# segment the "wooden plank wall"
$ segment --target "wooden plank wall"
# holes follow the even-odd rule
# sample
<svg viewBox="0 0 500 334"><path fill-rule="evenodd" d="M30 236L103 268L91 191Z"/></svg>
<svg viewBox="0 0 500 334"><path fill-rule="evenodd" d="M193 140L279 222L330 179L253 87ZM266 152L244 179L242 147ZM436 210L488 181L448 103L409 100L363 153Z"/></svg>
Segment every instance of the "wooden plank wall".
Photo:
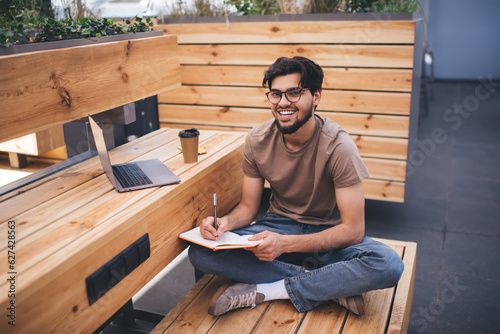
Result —
<svg viewBox="0 0 500 334"><path fill-rule="evenodd" d="M261 86L264 70L280 56L303 56L313 59L323 67L325 73L322 100L316 111L321 115L333 119L351 134L371 175L364 183L366 197L372 199L403 202L409 130L410 102L411 98L415 21L319 21L222 23L168 24L156 26L168 34L178 35L182 87L158 95L160 125L179 128L195 126L201 129L249 130L254 126L272 118L264 92L268 91Z"/></svg>

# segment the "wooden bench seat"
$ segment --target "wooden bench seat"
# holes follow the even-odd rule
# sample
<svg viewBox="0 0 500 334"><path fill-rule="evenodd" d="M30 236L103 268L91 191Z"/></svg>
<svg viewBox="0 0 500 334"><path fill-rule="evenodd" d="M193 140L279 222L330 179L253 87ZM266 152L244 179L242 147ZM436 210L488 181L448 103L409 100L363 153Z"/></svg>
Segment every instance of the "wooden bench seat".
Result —
<svg viewBox="0 0 500 334"><path fill-rule="evenodd" d="M364 295L366 314L361 317L350 313L345 309L332 302L326 303L322 306L311 311L299 314L289 301L274 301L261 304L250 312L246 308L233 311L218 317L211 316L207 312L209 302L212 296L220 285L228 281L212 275L205 275L191 290L164 318L151 333L155 334L168 333L272 333L368 333L372 334L383 333L405 333L407 329L412 299L415 269L416 251L416 244L412 242L403 242L391 240L378 239L397 251L404 261L405 269L397 287L369 292Z"/></svg>

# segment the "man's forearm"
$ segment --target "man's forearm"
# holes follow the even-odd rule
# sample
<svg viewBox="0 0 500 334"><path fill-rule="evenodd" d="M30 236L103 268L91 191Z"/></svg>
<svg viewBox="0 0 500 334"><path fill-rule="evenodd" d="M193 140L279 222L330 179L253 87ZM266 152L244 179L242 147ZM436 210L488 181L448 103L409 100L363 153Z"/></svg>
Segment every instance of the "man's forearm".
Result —
<svg viewBox="0 0 500 334"><path fill-rule="evenodd" d="M299 252L313 253L314 252L323 252L347 247L361 242L364 235L364 228L347 226L342 224L339 224L321 232L304 235L284 235L284 253Z"/></svg>
<svg viewBox="0 0 500 334"><path fill-rule="evenodd" d="M250 209L242 205L237 205L231 212L224 217L228 219L229 230L233 230L241 228L247 226L252 222L255 217L257 213Z"/></svg>

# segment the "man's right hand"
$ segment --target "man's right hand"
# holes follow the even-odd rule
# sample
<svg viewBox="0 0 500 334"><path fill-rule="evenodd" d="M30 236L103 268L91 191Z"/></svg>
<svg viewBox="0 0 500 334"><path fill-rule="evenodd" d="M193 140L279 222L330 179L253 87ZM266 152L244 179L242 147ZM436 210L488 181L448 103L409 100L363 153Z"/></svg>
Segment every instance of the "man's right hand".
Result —
<svg viewBox="0 0 500 334"><path fill-rule="evenodd" d="M200 227L200 231L203 238L210 240L215 240L219 237L226 231L228 230L228 221L227 217L217 218L218 229L216 231L214 224L214 216L210 216L202 220Z"/></svg>

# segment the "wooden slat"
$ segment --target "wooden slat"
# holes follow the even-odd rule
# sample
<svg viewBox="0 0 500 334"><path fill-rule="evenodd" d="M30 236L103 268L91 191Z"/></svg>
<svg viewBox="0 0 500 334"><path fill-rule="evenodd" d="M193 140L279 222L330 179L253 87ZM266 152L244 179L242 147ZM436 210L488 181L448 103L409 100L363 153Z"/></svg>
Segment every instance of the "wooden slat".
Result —
<svg viewBox="0 0 500 334"><path fill-rule="evenodd" d="M415 21L384 21L310 21L288 22L245 22L237 23L231 22L229 26L225 23L183 24L167 24L155 26L155 29L162 29L165 34L179 35L179 43L229 43L357 43L399 43L412 44L414 40Z"/></svg>
<svg viewBox="0 0 500 334"><path fill-rule="evenodd" d="M331 119L340 125L344 129L351 134L356 135L365 135L391 137L408 138L409 124L409 117L405 116L383 115L354 113L332 112L322 112L320 111L316 113L323 117Z"/></svg>
<svg viewBox="0 0 500 334"><path fill-rule="evenodd" d="M159 94L158 99L158 103L198 105L234 107L248 107L269 108L270 104L265 95L269 89L253 87L197 86L182 86L167 92ZM332 111L355 112L376 113L400 115L409 115L410 111L411 93L405 93L351 91L323 90L321 101L317 109L319 111Z"/></svg>
<svg viewBox="0 0 500 334"><path fill-rule="evenodd" d="M372 199L385 201L400 202L404 202L404 192L405 184L404 182L392 181L380 180L368 178L362 181L364 191L364 195L366 199ZM269 183L266 181L264 185L267 189L270 187Z"/></svg>
<svg viewBox="0 0 500 334"><path fill-rule="evenodd" d="M403 69L350 68L331 68L323 67L324 75L323 89L363 90L384 91L394 91L411 92L412 71ZM261 86L264 72L269 66L230 66L222 65L218 66L196 65L181 65L181 80L183 84L196 85L214 85L237 86Z"/></svg>
<svg viewBox="0 0 500 334"><path fill-rule="evenodd" d="M351 135L357 147L361 157L385 158L390 159L406 160L408 140L407 139L397 138L377 137L369 136Z"/></svg>
<svg viewBox="0 0 500 334"><path fill-rule="evenodd" d="M272 118L271 110L267 109L243 108L211 107L204 106L174 105L159 104L159 118L160 122L171 122L193 124L214 125L236 127L247 127L249 129L266 121ZM318 112L320 116L327 117L333 120L351 134L360 134L393 137L408 137L408 125L409 121L408 117L402 116L375 115L344 113L334 113Z"/></svg>
<svg viewBox="0 0 500 334"><path fill-rule="evenodd" d="M276 333L278 334L295 333L299 326L305 314L297 312L297 310L289 300L276 300L276 301L271 302L266 312L255 329L255 333Z"/></svg>
<svg viewBox="0 0 500 334"><path fill-rule="evenodd" d="M169 312L162 320L149 334L162 334L168 332L169 327L176 321L179 315L202 293L205 293L204 289L206 289L209 284L212 285L211 281L214 279L214 275L204 275L191 289Z"/></svg>
<svg viewBox="0 0 500 334"><path fill-rule="evenodd" d="M149 38L82 46L63 49L4 56L0 56L0 100L2 121L0 125L0 142L45 129L93 114L118 107L159 93L178 86L180 82L180 71L176 36L160 36Z"/></svg>
<svg viewBox="0 0 500 334"><path fill-rule="evenodd" d="M363 180L363 186L365 198L379 200L395 202L404 202L404 192L405 184L402 182L395 182L370 179Z"/></svg>
<svg viewBox="0 0 500 334"><path fill-rule="evenodd" d="M413 242L407 242L403 259L405 268L401 278L397 286L393 304L393 308L389 322L388 331L387 329L388 334L393 334L406 333L408 328L413 295L416 266L416 258L417 244Z"/></svg>
<svg viewBox="0 0 500 334"><path fill-rule="evenodd" d="M406 173L406 161L399 160L381 159L364 157L362 159L370 174L370 178L381 180L396 181L404 182Z"/></svg>
<svg viewBox="0 0 500 334"><path fill-rule="evenodd" d="M407 45L336 45L314 44L284 45L277 44L261 45L229 45L214 44L210 45L179 45L180 63L184 64L241 65L262 65L269 66L279 57L283 56L287 57L300 56L306 57L315 61L321 66L364 67L405 68L411 69L413 65L413 46Z"/></svg>
<svg viewBox="0 0 500 334"><path fill-rule="evenodd" d="M411 92L412 78L412 70L398 69L385 69L363 68L324 68L324 77L323 88L351 90L351 89L358 90L392 91Z"/></svg>
<svg viewBox="0 0 500 334"><path fill-rule="evenodd" d="M318 307L311 312L307 312L297 334L322 333L337 334L342 333L345 319L347 315L347 310L332 301Z"/></svg>
<svg viewBox="0 0 500 334"><path fill-rule="evenodd" d="M343 333L346 334L369 333L384 333L391 313L391 306L395 288L390 288L371 291L363 294L366 313L362 317L351 314L348 317L344 327ZM391 245L389 244L400 256L403 257L404 247Z"/></svg>
<svg viewBox="0 0 500 334"><path fill-rule="evenodd" d="M218 319L207 314L207 310L210 299L222 283L228 283L227 280L217 280L213 279L205 285L200 293L196 295L185 309L181 310L180 314L169 313L166 318L171 318L171 323L167 327L163 333L179 333L186 329L193 333L195 332L204 333L208 332L215 322Z"/></svg>

